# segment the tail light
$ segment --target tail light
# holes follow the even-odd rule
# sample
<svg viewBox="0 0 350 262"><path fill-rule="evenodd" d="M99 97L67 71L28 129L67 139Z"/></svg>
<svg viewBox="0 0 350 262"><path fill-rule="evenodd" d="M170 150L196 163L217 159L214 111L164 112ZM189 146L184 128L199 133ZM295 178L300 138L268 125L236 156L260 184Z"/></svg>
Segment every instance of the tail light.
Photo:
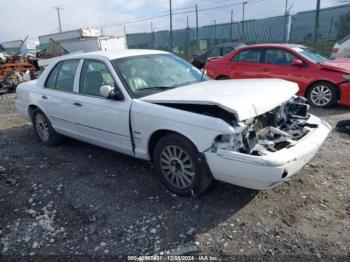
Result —
<svg viewBox="0 0 350 262"><path fill-rule="evenodd" d="M333 48L332 51L333 54L336 54L337 53L339 49L337 48Z"/></svg>

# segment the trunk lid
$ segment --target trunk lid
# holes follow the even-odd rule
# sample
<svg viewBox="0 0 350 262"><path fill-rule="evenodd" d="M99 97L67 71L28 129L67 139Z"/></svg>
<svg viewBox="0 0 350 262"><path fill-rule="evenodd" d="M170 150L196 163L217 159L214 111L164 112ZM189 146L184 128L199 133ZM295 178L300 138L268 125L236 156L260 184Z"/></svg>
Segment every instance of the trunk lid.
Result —
<svg viewBox="0 0 350 262"><path fill-rule="evenodd" d="M239 80L209 81L198 83L169 90L141 98L141 100L153 103L184 104L195 104L216 105L236 115L237 120L241 121L263 114L286 102L298 92L298 85L295 83L278 79L247 79L245 80Z"/></svg>

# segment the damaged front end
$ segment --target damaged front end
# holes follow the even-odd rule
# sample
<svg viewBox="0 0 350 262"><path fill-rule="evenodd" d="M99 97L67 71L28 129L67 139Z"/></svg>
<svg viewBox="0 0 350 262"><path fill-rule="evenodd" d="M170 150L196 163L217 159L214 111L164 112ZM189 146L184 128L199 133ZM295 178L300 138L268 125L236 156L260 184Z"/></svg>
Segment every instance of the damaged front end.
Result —
<svg viewBox="0 0 350 262"><path fill-rule="evenodd" d="M309 110L309 105L306 104L307 100L302 97L295 97L284 104L271 111L257 117L235 124L235 133L228 135L219 135L215 140L210 151L215 152L219 149L228 150L241 153L259 156L266 155L272 152L275 152L285 148L291 147L310 132L318 126L307 123L310 117Z"/></svg>

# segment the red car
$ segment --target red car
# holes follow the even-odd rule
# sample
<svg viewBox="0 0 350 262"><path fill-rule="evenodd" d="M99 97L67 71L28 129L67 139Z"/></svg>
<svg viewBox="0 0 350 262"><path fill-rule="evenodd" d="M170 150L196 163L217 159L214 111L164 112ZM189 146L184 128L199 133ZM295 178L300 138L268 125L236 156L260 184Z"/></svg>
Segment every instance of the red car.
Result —
<svg viewBox="0 0 350 262"><path fill-rule="evenodd" d="M213 58L209 59L205 66L208 76L216 80L231 79L254 78L278 78L296 82L299 86L299 91L298 95L307 97L312 106L324 108L332 107L338 102L345 105L350 105L350 59L341 59L333 60L305 46L288 44L265 44L263 45L254 45L236 50L221 58Z"/></svg>

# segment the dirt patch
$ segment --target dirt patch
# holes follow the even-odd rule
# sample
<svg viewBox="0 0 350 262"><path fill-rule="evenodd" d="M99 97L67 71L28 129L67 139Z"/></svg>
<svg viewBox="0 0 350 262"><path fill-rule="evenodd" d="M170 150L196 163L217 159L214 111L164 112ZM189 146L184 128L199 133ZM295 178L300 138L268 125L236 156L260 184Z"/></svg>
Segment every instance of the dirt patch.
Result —
<svg viewBox="0 0 350 262"><path fill-rule="evenodd" d="M0 101L0 249L3 255L126 255L140 255L160 253L180 247L198 247L200 255L211 255L229 260L234 256L250 261L273 257L294 256L307 260L312 259L350 259L350 136L333 131L314 160L290 181L272 190L259 192L217 182L199 199L187 199L178 197L168 192L159 182L154 173L153 167L148 163L70 139L55 148L48 148L38 143L31 126L18 117L14 109L14 95L10 95ZM350 108L340 107L330 110L314 110L315 114L326 120L334 127L339 120L350 119Z"/></svg>

